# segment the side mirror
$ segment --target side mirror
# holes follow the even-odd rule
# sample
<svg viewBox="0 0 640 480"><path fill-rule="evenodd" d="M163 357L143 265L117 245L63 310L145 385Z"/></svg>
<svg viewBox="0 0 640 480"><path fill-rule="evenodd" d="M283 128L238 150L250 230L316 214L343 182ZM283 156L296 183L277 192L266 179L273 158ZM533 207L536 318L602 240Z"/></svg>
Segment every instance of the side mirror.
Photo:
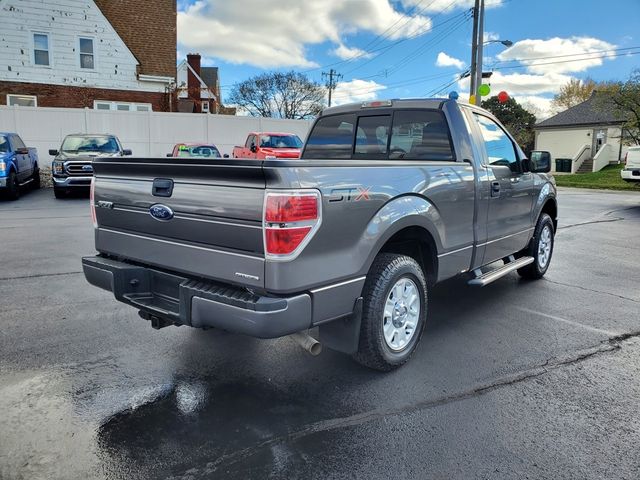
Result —
<svg viewBox="0 0 640 480"><path fill-rule="evenodd" d="M132 154L132 150L130 149L123 149L122 153L124 157L125 156L131 156Z"/></svg>
<svg viewBox="0 0 640 480"><path fill-rule="evenodd" d="M551 156L549 152L545 151L532 151L529 161L529 170L533 173L546 173L550 172L551 168Z"/></svg>
<svg viewBox="0 0 640 480"><path fill-rule="evenodd" d="M256 153L257 151L257 149L256 145L251 145L250 150L252 153Z"/></svg>
<svg viewBox="0 0 640 480"><path fill-rule="evenodd" d="M224 153L223 158L229 158L229 154L225 154Z"/></svg>
<svg viewBox="0 0 640 480"><path fill-rule="evenodd" d="M16 153L24 155L29 153L29 152L28 148L24 147L26 148L20 148L16 149Z"/></svg>
<svg viewBox="0 0 640 480"><path fill-rule="evenodd" d="M54 157L58 155L59 153L59 151L55 149L49 149L48 153L49 153L50 156L54 156Z"/></svg>
<svg viewBox="0 0 640 480"><path fill-rule="evenodd" d="M168 153L167 152L166 157L173 157L173 154L172 153Z"/></svg>

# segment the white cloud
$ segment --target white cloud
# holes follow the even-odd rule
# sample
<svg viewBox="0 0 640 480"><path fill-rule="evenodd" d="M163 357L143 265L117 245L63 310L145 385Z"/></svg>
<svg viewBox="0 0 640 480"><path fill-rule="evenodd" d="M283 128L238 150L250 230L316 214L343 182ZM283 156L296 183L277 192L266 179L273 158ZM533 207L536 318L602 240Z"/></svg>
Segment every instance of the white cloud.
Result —
<svg viewBox="0 0 640 480"><path fill-rule="evenodd" d="M334 55L344 60L357 58L362 59L371 58L372 54L365 51L356 47L348 47L341 43L336 49L332 51Z"/></svg>
<svg viewBox="0 0 640 480"><path fill-rule="evenodd" d="M535 115L538 122L552 116L556 113L551 104L553 99L540 96L524 96L518 95L513 98L526 109Z"/></svg>
<svg viewBox="0 0 640 480"><path fill-rule="evenodd" d="M485 31L483 34L483 41L485 42L499 40L500 38L499 34L492 32Z"/></svg>
<svg viewBox="0 0 640 480"><path fill-rule="evenodd" d="M393 0L362 0L357 2L340 0L306 1L293 0L200 0L178 12L177 26L180 49L199 53L204 56L220 58L229 62L250 64L261 67L311 67L317 65L307 57L306 46L329 41L342 46L342 36L360 31L368 31L375 34L385 33L390 39L406 38L428 32L432 24L430 18L424 15L407 15L395 9Z"/></svg>
<svg viewBox="0 0 640 480"><path fill-rule="evenodd" d="M529 39L518 41L511 47L499 54L498 58L503 61L516 60L527 66L529 72L538 74L582 72L592 67L600 66L604 63L604 58L588 58L605 54L598 53L593 55L587 56L588 60L572 61L581 57L559 57L561 55L584 54L591 52L598 52L617 48L613 44L591 37L579 37L561 38L557 37L546 40L536 39ZM542 64L549 62L565 62L561 63ZM544 59L540 57L558 57ZM613 55L614 51L607 54Z"/></svg>
<svg viewBox="0 0 640 480"><path fill-rule="evenodd" d="M456 0L452 2L451 0L427 0L426 2L423 0L402 0L402 4L406 7L412 7L416 6L416 12L424 11L429 12L441 12L445 10L449 11L473 8L475 1L473 0ZM503 0L485 0L485 7L486 9L502 6Z"/></svg>
<svg viewBox="0 0 640 480"><path fill-rule="evenodd" d="M443 67L454 66L459 69L462 69L465 65L463 61L448 55L444 52L439 52L436 62L436 66Z"/></svg>
<svg viewBox="0 0 640 480"><path fill-rule="evenodd" d="M355 102L372 100L377 98L377 92L385 89L388 87L371 80L365 80L355 79L348 82L341 82L337 83L336 87L332 94L332 105L340 105Z"/></svg>
<svg viewBox="0 0 640 480"><path fill-rule="evenodd" d="M514 96L518 94L525 95L554 94L558 92L561 87L569 81L572 77L567 75L555 73L550 73L546 75L522 74L519 73L505 74L495 71L489 81L493 95L503 90ZM469 86L469 79L468 77L458 82L459 88L468 90Z"/></svg>

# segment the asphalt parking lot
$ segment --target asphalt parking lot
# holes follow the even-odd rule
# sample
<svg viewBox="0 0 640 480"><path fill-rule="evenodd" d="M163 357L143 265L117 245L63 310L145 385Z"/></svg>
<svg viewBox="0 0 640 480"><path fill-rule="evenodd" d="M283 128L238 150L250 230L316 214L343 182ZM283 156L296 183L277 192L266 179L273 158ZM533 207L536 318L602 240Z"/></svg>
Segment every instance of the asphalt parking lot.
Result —
<svg viewBox="0 0 640 480"><path fill-rule="evenodd" d="M552 265L544 281L523 282L514 274L482 289L470 288L461 280L448 281L432 290L428 326L421 345L408 365L388 375L366 370L342 355L327 350L317 357L311 357L290 340L263 341L216 332L172 327L155 331L130 308L117 303L110 294L86 284L80 269L80 256L94 253L87 199L54 200L50 189L26 194L18 202L0 202L0 479L275 478L581 478L640 478L640 194L565 189L560 192L560 225Z"/></svg>

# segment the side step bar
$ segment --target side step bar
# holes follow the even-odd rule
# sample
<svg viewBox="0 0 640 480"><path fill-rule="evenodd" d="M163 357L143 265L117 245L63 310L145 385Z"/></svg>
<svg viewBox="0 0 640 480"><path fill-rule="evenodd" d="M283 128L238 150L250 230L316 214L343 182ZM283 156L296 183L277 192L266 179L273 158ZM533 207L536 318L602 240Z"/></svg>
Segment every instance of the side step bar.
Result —
<svg viewBox="0 0 640 480"><path fill-rule="evenodd" d="M529 256L520 258L516 260L513 256L509 256L505 261L505 265L499 268L490 271L486 273L482 273L481 269L474 270L475 277L468 281L468 284L474 286L485 286L506 275L516 270L533 263L535 259Z"/></svg>

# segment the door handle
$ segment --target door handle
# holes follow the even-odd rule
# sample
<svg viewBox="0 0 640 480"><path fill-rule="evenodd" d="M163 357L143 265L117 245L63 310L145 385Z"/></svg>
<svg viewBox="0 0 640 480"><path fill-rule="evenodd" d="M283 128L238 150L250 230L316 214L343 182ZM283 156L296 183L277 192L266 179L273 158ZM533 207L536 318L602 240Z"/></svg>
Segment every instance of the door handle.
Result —
<svg viewBox="0 0 640 480"><path fill-rule="evenodd" d="M491 196L494 197L499 197L500 193L500 182L498 181L493 181L491 185Z"/></svg>
<svg viewBox="0 0 640 480"><path fill-rule="evenodd" d="M154 179L152 187L152 195L160 197L171 197L173 190L173 180L169 179L162 179L158 178Z"/></svg>

